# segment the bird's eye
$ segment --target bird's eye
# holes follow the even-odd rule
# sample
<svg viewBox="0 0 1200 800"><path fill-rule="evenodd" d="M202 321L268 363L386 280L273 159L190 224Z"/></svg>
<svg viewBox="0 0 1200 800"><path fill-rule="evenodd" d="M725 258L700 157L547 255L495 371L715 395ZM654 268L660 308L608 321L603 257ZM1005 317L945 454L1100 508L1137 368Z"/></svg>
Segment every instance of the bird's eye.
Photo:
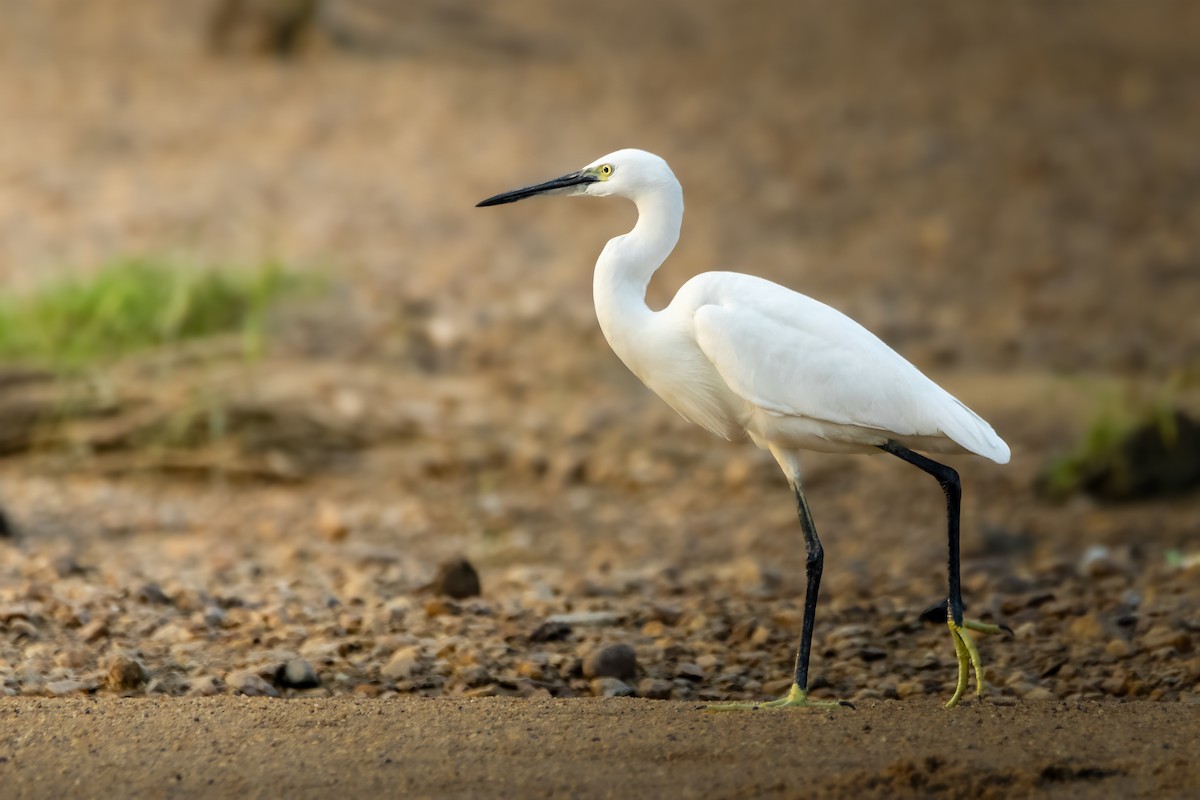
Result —
<svg viewBox="0 0 1200 800"><path fill-rule="evenodd" d="M612 166L608 164L605 164L600 167L599 172L601 176L607 177L611 176L614 170Z"/></svg>

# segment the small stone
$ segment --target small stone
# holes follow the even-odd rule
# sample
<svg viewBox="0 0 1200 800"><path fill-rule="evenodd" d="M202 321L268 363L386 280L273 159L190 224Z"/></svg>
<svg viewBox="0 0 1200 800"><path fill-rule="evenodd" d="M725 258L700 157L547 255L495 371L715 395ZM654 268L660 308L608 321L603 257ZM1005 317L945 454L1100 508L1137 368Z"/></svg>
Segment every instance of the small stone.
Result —
<svg viewBox="0 0 1200 800"><path fill-rule="evenodd" d="M1133 649L1129 642L1123 639L1113 639L1105 646L1105 650L1108 654L1118 658L1126 658L1133 654Z"/></svg>
<svg viewBox="0 0 1200 800"><path fill-rule="evenodd" d="M637 696L647 699L660 700L666 700L670 699L674 688L672 682L660 679L645 678L638 684L637 691Z"/></svg>
<svg viewBox="0 0 1200 800"><path fill-rule="evenodd" d="M336 505L323 501L318 505L315 524L318 531L323 538L335 542L345 540L349 534L349 527L346 523L342 514Z"/></svg>
<svg viewBox="0 0 1200 800"><path fill-rule="evenodd" d="M460 671L457 677L461 681L464 686L471 688L479 687L492 682L492 678L487 669L480 665L471 665Z"/></svg>
<svg viewBox="0 0 1200 800"><path fill-rule="evenodd" d="M1032 689L1023 695L1023 699L1027 701L1040 702L1055 700L1056 696L1052 691L1044 687L1039 686Z"/></svg>
<svg viewBox="0 0 1200 800"><path fill-rule="evenodd" d="M136 599L140 602L148 604L165 605L172 603L170 599L156 583L148 583L141 586L135 594Z"/></svg>
<svg viewBox="0 0 1200 800"><path fill-rule="evenodd" d="M1103 623L1095 612L1076 617L1068 626L1068 634L1072 639L1093 640L1101 638L1104 633Z"/></svg>
<svg viewBox="0 0 1200 800"><path fill-rule="evenodd" d="M560 641L565 639L571 634L572 630L571 625L561 622L547 621L539 625L530 635L530 642L545 642Z"/></svg>
<svg viewBox="0 0 1200 800"><path fill-rule="evenodd" d="M544 676L544 671L542 665L532 661L520 661L515 666L515 670L518 676L525 677L534 680L542 680Z"/></svg>
<svg viewBox="0 0 1200 800"><path fill-rule="evenodd" d="M43 688L46 693L53 696L62 696L70 694L83 693L90 692L95 686L76 680L65 679L47 683Z"/></svg>
<svg viewBox="0 0 1200 800"><path fill-rule="evenodd" d="M307 660L298 658L289 660L280 666L276 674L276 683L286 688L299 689L307 689L320 686L320 680L314 668Z"/></svg>
<svg viewBox="0 0 1200 800"><path fill-rule="evenodd" d="M432 590L437 594L461 600L481 594L481 587L478 574L472 564L464 558L457 558L445 562L440 565L431 586Z"/></svg>
<svg viewBox="0 0 1200 800"><path fill-rule="evenodd" d="M224 691L225 685L220 679L215 676L203 676L189 680L190 687L188 691L188 696L200 696L205 697L219 694Z"/></svg>
<svg viewBox="0 0 1200 800"><path fill-rule="evenodd" d="M689 662L685 662L678 665L676 672L677 677L690 681L699 682L705 680L706 674L697 664ZM790 679L788 683L790 686Z"/></svg>
<svg viewBox="0 0 1200 800"><path fill-rule="evenodd" d="M867 646L861 649L858 656L864 661L871 662L884 659L887 655L886 651L876 647Z"/></svg>
<svg viewBox="0 0 1200 800"><path fill-rule="evenodd" d="M1091 579L1096 579L1119 574L1121 570L1108 546L1096 545L1088 548L1081 559L1078 568L1079 573L1084 577Z"/></svg>
<svg viewBox="0 0 1200 800"><path fill-rule="evenodd" d="M9 623L8 628L9 632L13 634L14 638L18 640L38 641L39 635L37 628L26 619L16 619Z"/></svg>
<svg viewBox="0 0 1200 800"><path fill-rule="evenodd" d="M115 692L126 692L138 690L148 682L150 676L144 665L138 660L123 654L118 654L111 659L108 671L106 675L106 687Z"/></svg>
<svg viewBox="0 0 1200 800"><path fill-rule="evenodd" d="M227 675L226 682L233 690L247 696L254 697L280 697L277 689L266 681L253 670L244 670Z"/></svg>
<svg viewBox="0 0 1200 800"><path fill-rule="evenodd" d="M53 560L52 565L55 572L60 578L65 578L76 575L81 575L85 573L85 568L80 565L73 555L65 554L57 557Z"/></svg>
<svg viewBox="0 0 1200 800"><path fill-rule="evenodd" d="M591 653L584 659L582 667L584 677L591 679L598 678L615 678L621 680L629 680L635 677L637 669L637 660L635 651L628 644L614 644Z"/></svg>
<svg viewBox="0 0 1200 800"><path fill-rule="evenodd" d="M432 598L425 602L423 609L426 615L432 618L446 615L457 614L460 608L455 604L439 598Z"/></svg>
<svg viewBox="0 0 1200 800"><path fill-rule="evenodd" d="M659 638L665 635L666 627L664 623L658 620L650 620L643 625L641 631L642 635L652 638Z"/></svg>
<svg viewBox="0 0 1200 800"><path fill-rule="evenodd" d="M666 605L656 603L651 608L651 612L653 619L668 626L673 626L677 624L682 617L682 612L678 607Z"/></svg>
<svg viewBox="0 0 1200 800"><path fill-rule="evenodd" d="M579 612L558 614L552 615L546 619L546 623L557 624L562 624L572 627L604 627L618 624L624 620L624 614L610 611L595 611L593 612Z"/></svg>
<svg viewBox="0 0 1200 800"><path fill-rule="evenodd" d="M420 649L413 647L397 650L380 671L381 676L392 681L408 680L416 673L420 665Z"/></svg>
<svg viewBox="0 0 1200 800"><path fill-rule="evenodd" d="M612 677L598 677L591 681L591 689L594 696L603 697L627 697L634 696L635 692L633 688L623 681Z"/></svg>

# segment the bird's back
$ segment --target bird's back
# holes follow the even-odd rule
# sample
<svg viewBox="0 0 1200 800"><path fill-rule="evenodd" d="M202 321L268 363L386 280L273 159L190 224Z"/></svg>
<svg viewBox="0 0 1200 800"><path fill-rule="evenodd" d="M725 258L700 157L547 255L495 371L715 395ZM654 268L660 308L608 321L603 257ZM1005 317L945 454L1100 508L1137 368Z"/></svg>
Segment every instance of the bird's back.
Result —
<svg viewBox="0 0 1200 800"><path fill-rule="evenodd" d="M733 272L708 272L688 280L662 315L664 326L690 336L726 388L744 403L738 421L757 442L801 449L868 452L889 439L933 452L969 451L1005 464L1010 450L987 423L860 324L827 305L762 278Z"/></svg>

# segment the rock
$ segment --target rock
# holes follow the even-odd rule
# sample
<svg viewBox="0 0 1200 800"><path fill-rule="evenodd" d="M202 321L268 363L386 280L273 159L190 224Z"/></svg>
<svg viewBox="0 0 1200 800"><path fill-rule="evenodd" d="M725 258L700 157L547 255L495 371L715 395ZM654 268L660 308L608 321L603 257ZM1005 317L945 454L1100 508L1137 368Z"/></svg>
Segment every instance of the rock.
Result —
<svg viewBox="0 0 1200 800"><path fill-rule="evenodd" d="M1095 545L1088 548L1080 560L1078 570L1080 575L1086 578L1093 579L1119 574L1121 570L1109 548L1102 545Z"/></svg>
<svg viewBox="0 0 1200 800"><path fill-rule="evenodd" d="M215 676L202 676L189 681L190 687L187 693L190 696L213 696L221 693L225 690L225 685L220 679Z"/></svg>
<svg viewBox="0 0 1200 800"><path fill-rule="evenodd" d="M571 625L561 622L546 621L539 625L530 635L530 641L536 643L545 642L560 641L565 639L571 634L572 630Z"/></svg>
<svg viewBox="0 0 1200 800"><path fill-rule="evenodd" d="M46 693L52 696L61 696L80 693L89 693L95 688L94 685L75 680L67 679L47 683L43 688Z"/></svg>
<svg viewBox="0 0 1200 800"><path fill-rule="evenodd" d="M307 660L296 658L281 664L276 673L276 683L281 687L296 689L307 689L321 686L320 680L314 668Z"/></svg>
<svg viewBox="0 0 1200 800"><path fill-rule="evenodd" d="M623 681L612 677L600 677L592 680L590 686L594 696L603 697L627 697L634 696L635 693L633 688Z"/></svg>
<svg viewBox="0 0 1200 800"><path fill-rule="evenodd" d="M645 678L638 684L637 691L637 696L647 699L660 700L666 700L670 699L674 688L672 682L660 679Z"/></svg>
<svg viewBox="0 0 1200 800"><path fill-rule="evenodd" d="M1118 658L1127 658L1133 654L1133 649L1130 643L1122 639L1113 639L1105 646L1105 650L1108 654Z"/></svg>
<svg viewBox="0 0 1200 800"><path fill-rule="evenodd" d="M686 662L678 665L676 673L678 677L690 681L698 682L703 681L706 677L706 673L695 663ZM790 686L790 678L786 683Z"/></svg>
<svg viewBox="0 0 1200 800"><path fill-rule="evenodd" d="M425 602L423 609L426 615L431 618L446 615L457 614L461 611L457 604L443 600L439 598L432 598Z"/></svg>
<svg viewBox="0 0 1200 800"><path fill-rule="evenodd" d="M863 661L870 662L881 660L887 658L887 652L877 647L868 646L862 648L859 652L859 656Z"/></svg>
<svg viewBox="0 0 1200 800"><path fill-rule="evenodd" d="M381 676L387 680L396 681L408 680L419 670L421 654L419 648L411 647L396 651L380 671Z"/></svg>
<svg viewBox="0 0 1200 800"><path fill-rule="evenodd" d="M124 654L117 654L110 661L105 681L107 688L116 692L124 692L135 691L141 688L149 681L150 675L144 665L136 659Z"/></svg>
<svg viewBox="0 0 1200 800"><path fill-rule="evenodd" d="M171 604L171 600L156 583L148 583L141 586L135 594L136 599L140 602L148 604L161 605L166 605Z"/></svg>
<svg viewBox="0 0 1200 800"><path fill-rule="evenodd" d="M481 595L481 587L479 577L473 565L463 557L441 563L431 585L432 590L437 594L461 600L470 597Z"/></svg>
<svg viewBox="0 0 1200 800"><path fill-rule="evenodd" d="M337 506L327 502L321 502L317 507L315 525L317 530L323 538L333 542L345 540L349 534L349 527L346 523L343 516Z"/></svg>
<svg viewBox="0 0 1200 800"><path fill-rule="evenodd" d="M629 680L635 677L637 669L637 660L635 651L628 644L614 644L590 653L583 661L582 669L584 677L591 679L608 677L623 680Z"/></svg>
<svg viewBox="0 0 1200 800"><path fill-rule="evenodd" d="M238 672L230 673L226 678L226 682L231 689L244 695L252 697L279 697L279 691L265 680L253 670L244 670Z"/></svg>
<svg viewBox="0 0 1200 800"><path fill-rule="evenodd" d="M566 625L572 627L604 627L618 624L624 620L625 616L621 613L609 611L598 611L596 612L581 612L557 614L548 617L545 623Z"/></svg>
<svg viewBox="0 0 1200 800"><path fill-rule="evenodd" d="M459 681L465 686L469 688L474 688L481 687L492 682L492 677L485 667L476 664L468 666L459 672L457 676Z"/></svg>
<svg viewBox="0 0 1200 800"><path fill-rule="evenodd" d="M53 560L52 565L55 572L60 578L66 578L72 576L85 574L86 570L78 562L73 555L65 554L57 557Z"/></svg>

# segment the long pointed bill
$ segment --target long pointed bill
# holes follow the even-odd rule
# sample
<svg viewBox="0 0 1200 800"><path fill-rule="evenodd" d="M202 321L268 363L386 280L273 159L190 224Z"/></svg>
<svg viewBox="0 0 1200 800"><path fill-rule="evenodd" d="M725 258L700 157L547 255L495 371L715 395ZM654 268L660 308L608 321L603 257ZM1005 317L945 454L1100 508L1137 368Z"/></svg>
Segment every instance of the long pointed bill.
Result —
<svg viewBox="0 0 1200 800"><path fill-rule="evenodd" d="M589 171L578 171L543 183L499 194L479 202L476 207L484 207L510 203L540 194L574 194L583 190L575 188L598 181L597 177Z"/></svg>

